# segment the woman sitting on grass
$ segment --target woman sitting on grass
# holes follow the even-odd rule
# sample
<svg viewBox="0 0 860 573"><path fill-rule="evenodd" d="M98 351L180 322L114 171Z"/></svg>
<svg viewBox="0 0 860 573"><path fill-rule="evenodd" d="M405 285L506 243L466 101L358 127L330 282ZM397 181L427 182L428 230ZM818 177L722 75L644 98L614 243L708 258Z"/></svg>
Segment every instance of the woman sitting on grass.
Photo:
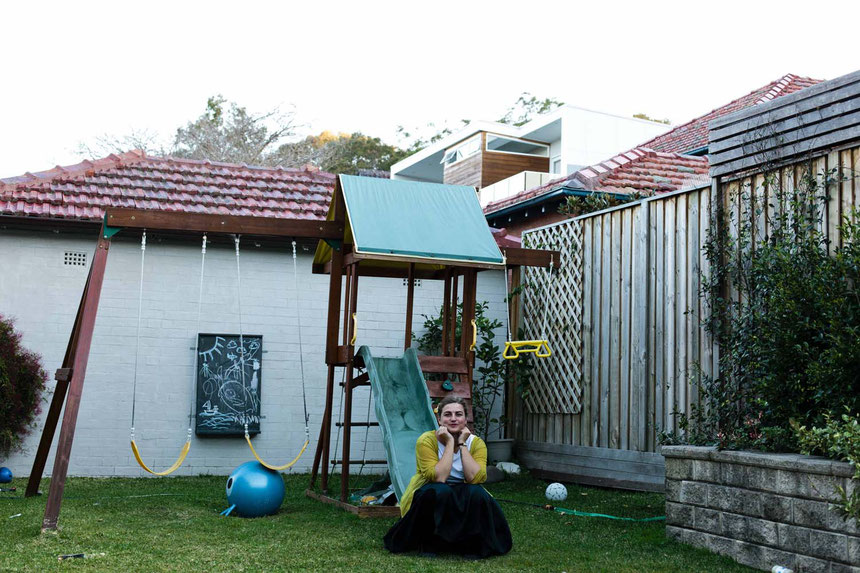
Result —
<svg viewBox="0 0 860 573"><path fill-rule="evenodd" d="M504 554L510 551L512 542L510 530L499 505L480 484L486 480L487 447L483 440L471 434L466 425L466 411L463 399L449 396L440 401L436 409L440 426L438 430L426 432L419 437L416 444L417 473L412 478L400 502L402 518L389 530L384 539L385 548L395 553L415 550L431 554L443 552L485 557Z"/></svg>

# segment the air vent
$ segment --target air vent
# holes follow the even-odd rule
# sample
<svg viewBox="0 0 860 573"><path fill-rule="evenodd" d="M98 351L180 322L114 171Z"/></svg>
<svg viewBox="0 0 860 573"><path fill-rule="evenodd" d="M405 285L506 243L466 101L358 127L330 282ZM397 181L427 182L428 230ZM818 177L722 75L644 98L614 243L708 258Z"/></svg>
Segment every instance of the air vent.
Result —
<svg viewBox="0 0 860 573"><path fill-rule="evenodd" d="M421 279L413 279L413 283L416 288L421 286ZM403 280L402 278L402 285L404 286L408 286L408 279L404 278Z"/></svg>
<svg viewBox="0 0 860 573"><path fill-rule="evenodd" d="M87 254L84 252L80 252L66 251L64 254L64 265L69 266L87 266Z"/></svg>

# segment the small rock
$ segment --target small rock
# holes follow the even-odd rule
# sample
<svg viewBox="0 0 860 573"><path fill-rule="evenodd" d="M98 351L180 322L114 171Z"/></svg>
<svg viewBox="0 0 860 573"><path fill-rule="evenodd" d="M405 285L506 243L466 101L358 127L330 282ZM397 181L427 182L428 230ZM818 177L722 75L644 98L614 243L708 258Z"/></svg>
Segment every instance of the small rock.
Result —
<svg viewBox="0 0 860 573"><path fill-rule="evenodd" d="M521 471L520 466L514 463L510 462L498 462L495 467L504 472L508 474L514 475L518 475Z"/></svg>

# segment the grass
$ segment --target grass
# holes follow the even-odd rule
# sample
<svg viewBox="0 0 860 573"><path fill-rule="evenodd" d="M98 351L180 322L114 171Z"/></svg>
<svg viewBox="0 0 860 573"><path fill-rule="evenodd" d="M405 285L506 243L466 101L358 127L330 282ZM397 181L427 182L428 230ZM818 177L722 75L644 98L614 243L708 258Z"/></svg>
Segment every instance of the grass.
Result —
<svg viewBox="0 0 860 573"><path fill-rule="evenodd" d="M359 519L354 515L304 497L308 475L287 475L285 479L288 494L280 511L275 516L253 519L218 516L226 507L225 478L215 476L150 479L104 478L72 478L67 481L58 534L40 534L46 496L24 499L25 479L15 479L16 493L0 493L0 571L279 571L428 571L576 571L750 571L728 559L667 540L663 522L637 523L564 515L529 506L501 502L513 532L514 548L509 555L472 563L451 555L428 559L414 555L390 555L380 541L394 519ZM583 511L639 518L664 514L664 495L613 491L569 485L569 498L559 506ZM497 498L542 504L545 482L524 476L486 487ZM59 554L86 553L93 558L58 561ZM331 491L338 491L335 476ZM41 486L47 492L47 479Z"/></svg>

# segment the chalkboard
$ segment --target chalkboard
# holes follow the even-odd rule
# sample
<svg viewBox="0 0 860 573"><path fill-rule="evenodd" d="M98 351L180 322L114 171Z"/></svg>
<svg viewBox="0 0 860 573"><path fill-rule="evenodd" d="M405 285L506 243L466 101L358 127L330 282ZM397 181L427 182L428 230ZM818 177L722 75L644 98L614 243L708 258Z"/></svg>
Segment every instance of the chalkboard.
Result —
<svg viewBox="0 0 860 573"><path fill-rule="evenodd" d="M196 435L244 436L244 423L248 424L249 433L253 435L260 433L260 396L262 372L262 335L218 334L198 334L197 354Z"/></svg>

